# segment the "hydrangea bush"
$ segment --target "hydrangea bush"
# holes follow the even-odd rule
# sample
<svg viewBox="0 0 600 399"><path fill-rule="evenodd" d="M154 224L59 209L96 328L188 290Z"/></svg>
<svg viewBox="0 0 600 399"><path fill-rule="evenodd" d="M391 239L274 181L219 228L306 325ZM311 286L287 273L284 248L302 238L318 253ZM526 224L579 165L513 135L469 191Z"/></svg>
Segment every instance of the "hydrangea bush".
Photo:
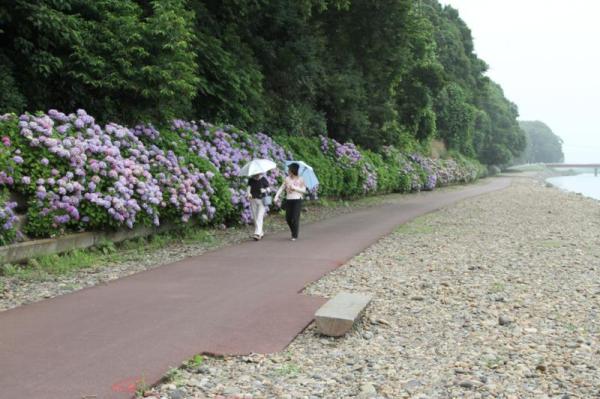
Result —
<svg viewBox="0 0 600 399"><path fill-rule="evenodd" d="M251 221L249 202L246 196L247 178L237 176L243 165L254 158L273 159L279 167L268 173L267 178L274 189L280 184L284 175L284 161L292 159L303 160L314 168L319 178L318 195L327 197L349 198L378 193L430 190L437 186L470 181L480 176L484 170L479 164L456 155L452 159L433 160L414 153L408 156L391 147L385 148L379 153L361 150L352 143L342 143L327 137L303 137L285 136L274 139L263 133L250 134L229 125L217 126L205 122L175 120L165 127L141 124L131 128L112 123L101 126L82 109L69 115L52 109L44 114L0 115L0 191L0 246L10 242L20 234L15 228L15 203L7 200L9 191L15 192L27 199L27 221L25 231L30 237L48 237L67 231L118 228L194 221L202 224L247 223Z"/></svg>
<svg viewBox="0 0 600 399"><path fill-rule="evenodd" d="M215 126L203 121L198 122L192 121L174 120L170 128L178 134L179 139L183 140L188 146L190 151L200 157L209 160L219 171L228 182L231 195L231 203L239 211L241 223L250 223L252 219L249 201L246 196L247 179L239 176L240 169L248 162L254 158L262 158L274 160L280 166L266 174L271 187L275 188L282 180L285 160L292 159L292 155L268 136L263 133L252 135L231 126Z"/></svg>
<svg viewBox="0 0 600 399"><path fill-rule="evenodd" d="M16 118L6 118L1 126L22 152L15 175L21 175L14 188L27 195L29 199L27 233L33 236L47 236L66 230L78 230L125 226L130 228L137 224L156 225L161 224L161 213L165 213L164 221L175 216L184 222L195 216L206 222L214 218L215 210L211 203L211 195L215 193L210 184L213 174L197 168L172 152L162 150L155 145L146 145L139 139L140 131L111 123L102 128L83 109L69 115L51 109L47 114L35 115L26 114Z"/></svg>
<svg viewBox="0 0 600 399"><path fill-rule="evenodd" d="M0 193L0 245L5 245L13 242L17 237L19 233L16 228L17 218L14 211L17 205L16 202L7 200L8 196L7 192Z"/></svg>
<svg viewBox="0 0 600 399"><path fill-rule="evenodd" d="M378 177L373 164L365 159L357 147L352 143L340 143L334 139L321 136L319 137L322 152L333 160L335 164L340 166L346 180L345 184L347 187L360 188L358 192L355 190L348 190L348 196L353 196L364 195L377 192L378 184Z"/></svg>
<svg viewBox="0 0 600 399"><path fill-rule="evenodd" d="M433 190L436 186L437 180L437 174L435 173L434 160L427 158L415 153L408 156L414 165L413 167L417 172L421 178L420 190L429 191Z"/></svg>
<svg viewBox="0 0 600 399"><path fill-rule="evenodd" d="M0 245L5 245L12 242L18 235L16 228L17 218L15 214L15 210L17 203L9 200L9 189L13 189L16 183L21 181L20 166L23 162L23 158L21 152L14 144L10 136L4 131L0 131L0 189L0 219ZM5 123L16 117L13 115L4 115L0 117L0 124Z"/></svg>
<svg viewBox="0 0 600 399"><path fill-rule="evenodd" d="M484 167L476 161L468 160L458 154L452 154L453 158L445 159L431 159L415 153L408 156L391 147L387 147L382 151L382 155L388 164L399 164L400 183L398 192L419 191L424 191L433 190L434 188L453 184L470 182L480 177L484 176L486 172Z"/></svg>

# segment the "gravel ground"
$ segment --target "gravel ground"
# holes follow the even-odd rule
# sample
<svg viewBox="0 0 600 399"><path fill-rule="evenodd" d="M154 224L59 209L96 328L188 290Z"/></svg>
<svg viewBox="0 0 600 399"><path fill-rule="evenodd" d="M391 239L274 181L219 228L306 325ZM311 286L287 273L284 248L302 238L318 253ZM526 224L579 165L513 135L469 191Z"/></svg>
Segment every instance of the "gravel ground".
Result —
<svg viewBox="0 0 600 399"><path fill-rule="evenodd" d="M509 189L465 201L408 223L343 266L307 288L306 294L331 297L340 291L372 292L374 300L360 324L344 338L336 339L319 336L311 324L283 353L220 358L206 357L202 363L172 370L167 381L146 394L162 398L420 398L600 398L600 207L597 201L546 187L533 179L515 179Z"/></svg>
<svg viewBox="0 0 600 399"><path fill-rule="evenodd" d="M248 240L254 229L250 225L222 230L206 229L205 233L209 240L197 241L188 241L175 240L160 249L144 249L134 248L128 250L122 246L118 247L119 257L117 261L107 261L101 258L99 262L91 267L80 269L70 273L59 275L36 274L29 278L8 277L0 275L0 312L26 304L76 291L83 288L105 283L109 281L180 260L187 257L200 255L207 251ZM391 201L402 200L406 195L394 194L384 196L372 197L350 202L331 202L326 206L315 203L308 203L302 216L302 222L307 223L332 217L358 209ZM281 214L273 213L265 219L265 230L267 234L288 229ZM449 187L442 190L452 190L458 187Z"/></svg>

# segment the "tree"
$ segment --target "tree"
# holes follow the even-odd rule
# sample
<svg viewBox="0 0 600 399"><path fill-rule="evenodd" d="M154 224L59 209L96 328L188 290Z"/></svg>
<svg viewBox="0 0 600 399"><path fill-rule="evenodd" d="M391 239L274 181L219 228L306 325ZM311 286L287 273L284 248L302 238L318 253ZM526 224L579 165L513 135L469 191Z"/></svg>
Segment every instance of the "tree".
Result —
<svg viewBox="0 0 600 399"><path fill-rule="evenodd" d="M489 130L483 138L478 157L483 163L490 165L505 165L510 164L513 159L521 154L525 148L526 142L525 133L522 131L517 122L518 112L517 106L506 99L500 86L490 80L487 86L487 90L483 94L480 105L489 118Z"/></svg>
<svg viewBox="0 0 600 399"><path fill-rule="evenodd" d="M194 47L197 57L199 82L196 87L196 95L193 106L195 115L206 120L231 123L244 128L263 128L266 111L266 103L264 95L264 77L261 66L246 39L250 22L260 11L262 2L236 1L210 1L190 0L190 6L195 15L193 26L195 34Z"/></svg>
<svg viewBox="0 0 600 399"><path fill-rule="evenodd" d="M184 0L150 1L140 3L130 0L43 0L32 2L21 0L11 0L7 13L0 13L3 22L1 35L2 47L0 61L5 69L11 70L11 66L5 59L13 60L20 68L12 68L12 76L16 83L14 92L22 94L30 111L58 108L68 110L83 108L105 120L128 122L151 119L159 120L171 116L188 114L197 82L194 54L191 50L191 15ZM6 110L18 109L18 100Z"/></svg>
<svg viewBox="0 0 600 399"><path fill-rule="evenodd" d="M527 146L521 157L519 157L515 162L524 163L536 163L540 162L547 163L559 163L564 161L564 155L562 149L563 140L554 133L547 125L540 121L520 121L519 124L522 130L526 131L527 139Z"/></svg>
<svg viewBox="0 0 600 399"><path fill-rule="evenodd" d="M475 54L471 33L468 27L460 17L457 10L449 6L442 7L437 0L422 0L421 12L433 23L436 46L436 55L444 70L447 85L435 100L438 136L443 140L449 148L457 150L468 156L476 156L482 163L503 165L508 163L524 149L525 137L517 122L518 111L516 106L505 97L501 87L485 75L488 66Z"/></svg>
<svg viewBox="0 0 600 399"><path fill-rule="evenodd" d="M436 103L437 125L438 137L442 139L448 149L453 149L471 157L475 156L473 138L475 125L476 108L468 103L466 94L459 84L453 82L447 85L438 96Z"/></svg>
<svg viewBox="0 0 600 399"><path fill-rule="evenodd" d="M64 110L86 109L102 122L164 122L175 117L200 118L217 123L230 123L254 131L261 129L271 134L311 136L325 134L342 141L352 141L373 150L389 144L406 151L427 147L433 138L441 138L449 148L488 163L509 163L525 146L524 134L517 124L517 107L507 99L499 86L484 75L488 66L475 53L471 32L456 10L435 0L41 0L5 0L0 5L0 112L56 108Z"/></svg>

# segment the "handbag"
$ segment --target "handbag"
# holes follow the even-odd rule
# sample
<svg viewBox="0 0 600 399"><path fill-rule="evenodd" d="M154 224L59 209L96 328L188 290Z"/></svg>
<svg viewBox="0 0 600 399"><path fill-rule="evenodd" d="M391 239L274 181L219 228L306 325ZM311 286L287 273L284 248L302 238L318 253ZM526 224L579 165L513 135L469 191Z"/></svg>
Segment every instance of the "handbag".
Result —
<svg viewBox="0 0 600 399"><path fill-rule="evenodd" d="M264 206L270 206L272 203L272 197L269 195L267 195L262 198L262 202Z"/></svg>

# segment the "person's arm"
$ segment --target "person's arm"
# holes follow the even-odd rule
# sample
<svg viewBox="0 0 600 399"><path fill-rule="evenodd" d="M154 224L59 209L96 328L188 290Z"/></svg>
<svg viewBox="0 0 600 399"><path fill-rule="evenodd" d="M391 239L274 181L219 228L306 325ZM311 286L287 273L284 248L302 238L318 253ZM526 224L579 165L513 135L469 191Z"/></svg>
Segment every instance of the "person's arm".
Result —
<svg viewBox="0 0 600 399"><path fill-rule="evenodd" d="M304 181L301 177L299 178L300 182L299 186L295 186L293 190L299 193L304 194L307 192L306 186Z"/></svg>
<svg viewBox="0 0 600 399"><path fill-rule="evenodd" d="M267 179L263 177L261 180L262 184L261 192L264 193L269 193L270 191L269 183Z"/></svg>
<svg viewBox="0 0 600 399"><path fill-rule="evenodd" d="M278 190L274 198L274 201L277 202L283 191L286 185L285 180L284 182Z"/></svg>
<svg viewBox="0 0 600 399"><path fill-rule="evenodd" d="M253 178L249 178L247 182L247 185L246 196L248 199L252 199L251 190L251 185L252 181L251 179Z"/></svg>

